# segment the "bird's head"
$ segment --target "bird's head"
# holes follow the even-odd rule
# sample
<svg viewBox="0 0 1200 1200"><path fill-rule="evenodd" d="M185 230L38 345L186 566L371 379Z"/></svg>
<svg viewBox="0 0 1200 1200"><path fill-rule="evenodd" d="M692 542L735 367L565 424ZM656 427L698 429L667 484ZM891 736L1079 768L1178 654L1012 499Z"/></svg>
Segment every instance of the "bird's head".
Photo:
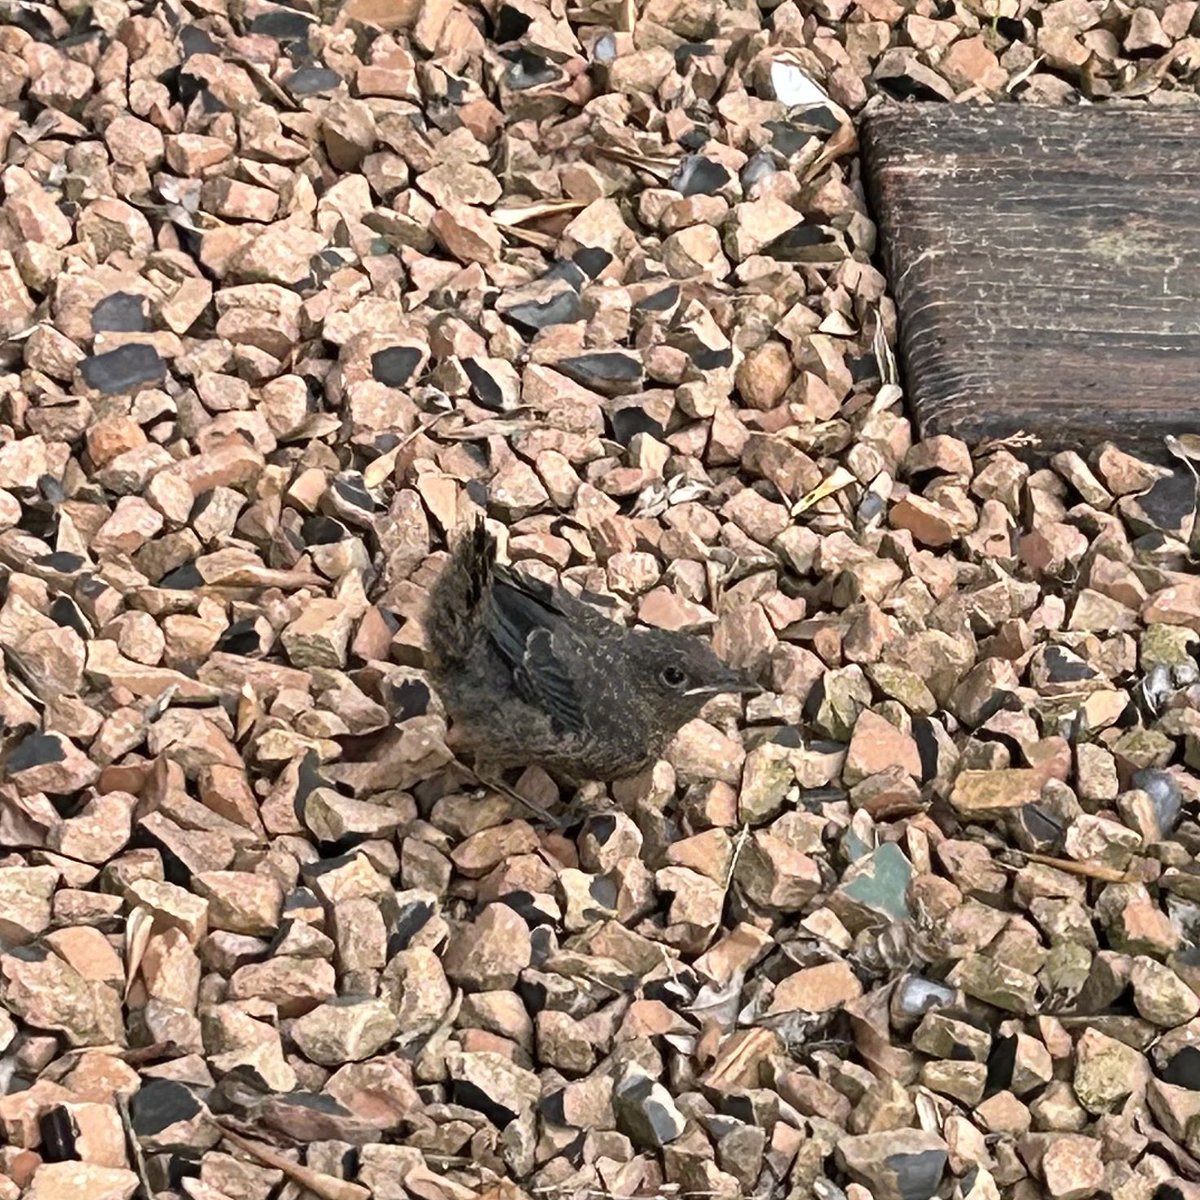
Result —
<svg viewBox="0 0 1200 1200"><path fill-rule="evenodd" d="M726 693L757 694L763 690L744 674L723 662L706 643L691 635L661 630L640 630L630 645L634 678L644 701L662 727L673 731L695 717L712 696Z"/></svg>

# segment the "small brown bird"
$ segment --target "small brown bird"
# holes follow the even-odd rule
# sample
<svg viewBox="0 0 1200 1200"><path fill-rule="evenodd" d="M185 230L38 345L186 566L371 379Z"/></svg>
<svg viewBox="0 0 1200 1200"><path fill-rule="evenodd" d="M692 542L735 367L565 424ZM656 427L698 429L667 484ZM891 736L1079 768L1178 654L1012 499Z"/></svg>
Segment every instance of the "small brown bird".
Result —
<svg viewBox="0 0 1200 1200"><path fill-rule="evenodd" d="M434 664L433 679L462 739L484 760L499 766L538 765L567 780L612 780L633 774L657 758L670 737L718 693L757 693L762 689L720 660L706 643L684 633L623 627L566 592L496 563L496 542L481 520L454 545L449 562L432 590L426 624Z"/></svg>

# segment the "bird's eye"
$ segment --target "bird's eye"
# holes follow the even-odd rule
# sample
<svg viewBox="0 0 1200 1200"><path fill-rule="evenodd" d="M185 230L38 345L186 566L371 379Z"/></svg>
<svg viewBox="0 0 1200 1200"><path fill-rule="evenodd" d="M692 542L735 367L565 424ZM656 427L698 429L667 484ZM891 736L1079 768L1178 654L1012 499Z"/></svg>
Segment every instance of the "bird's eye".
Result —
<svg viewBox="0 0 1200 1200"><path fill-rule="evenodd" d="M667 687L673 689L679 689L685 686L688 680L687 674L677 666L669 665L661 670L659 677L661 682Z"/></svg>

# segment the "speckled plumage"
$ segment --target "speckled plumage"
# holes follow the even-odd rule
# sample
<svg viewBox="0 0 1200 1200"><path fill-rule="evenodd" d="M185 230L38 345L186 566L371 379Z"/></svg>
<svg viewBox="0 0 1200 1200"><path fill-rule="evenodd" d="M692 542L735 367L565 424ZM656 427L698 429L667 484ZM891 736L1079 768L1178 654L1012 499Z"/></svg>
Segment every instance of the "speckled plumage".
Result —
<svg viewBox="0 0 1200 1200"><path fill-rule="evenodd" d="M496 562L496 542L480 521L454 544L450 560L433 588L426 621L435 683L462 739L486 761L504 766L536 764L568 780L610 780L633 774L658 757L669 738L715 694L754 691L759 688L722 662L705 642L683 633L623 627L567 593Z"/></svg>

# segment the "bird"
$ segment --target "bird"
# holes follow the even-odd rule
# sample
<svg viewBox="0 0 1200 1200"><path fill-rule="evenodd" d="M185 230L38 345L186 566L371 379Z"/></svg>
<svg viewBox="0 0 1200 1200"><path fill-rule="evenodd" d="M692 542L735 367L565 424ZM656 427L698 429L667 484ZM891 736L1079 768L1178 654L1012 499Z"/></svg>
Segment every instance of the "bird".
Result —
<svg viewBox="0 0 1200 1200"><path fill-rule="evenodd" d="M497 562L497 542L481 517L452 544L449 560L431 588L425 622L433 682L454 725L458 741L482 760L499 768L538 765L562 783L608 782L635 774L659 758L669 739L716 694L758 694L763 688L721 660L704 640L682 632L623 626L562 589Z"/></svg>

